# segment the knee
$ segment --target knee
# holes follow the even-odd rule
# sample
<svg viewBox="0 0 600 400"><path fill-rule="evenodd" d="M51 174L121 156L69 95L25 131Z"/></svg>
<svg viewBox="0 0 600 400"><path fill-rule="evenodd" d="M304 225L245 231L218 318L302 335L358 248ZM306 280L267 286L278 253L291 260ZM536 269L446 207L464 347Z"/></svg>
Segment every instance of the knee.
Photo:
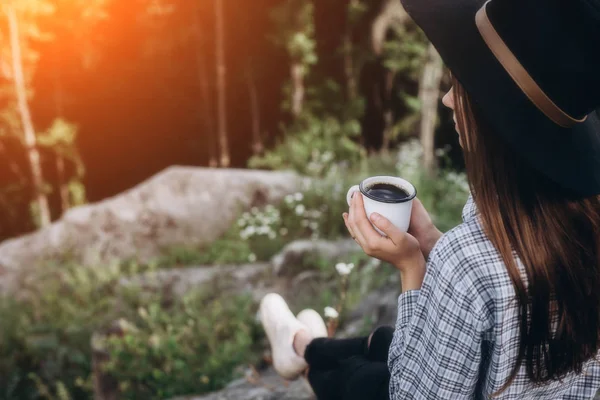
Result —
<svg viewBox="0 0 600 400"><path fill-rule="evenodd" d="M387 362L387 357L391 343L393 338L394 328L387 326L383 326L378 328L372 332L368 339L368 358L373 361Z"/></svg>

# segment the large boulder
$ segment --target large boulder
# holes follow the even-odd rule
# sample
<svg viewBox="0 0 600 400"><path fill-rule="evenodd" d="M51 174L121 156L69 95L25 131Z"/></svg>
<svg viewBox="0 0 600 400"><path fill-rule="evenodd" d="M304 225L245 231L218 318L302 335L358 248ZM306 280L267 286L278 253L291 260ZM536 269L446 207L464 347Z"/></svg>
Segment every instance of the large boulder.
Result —
<svg viewBox="0 0 600 400"><path fill-rule="evenodd" d="M171 167L137 186L121 194L98 203L76 208L69 211L58 221L47 227L29 235L3 242L0 246L0 285L6 286L16 272L26 267L31 267L48 260L69 258L85 265L96 265L116 260L138 259L146 262L158 256L167 248L177 246L189 246L200 247L211 243L225 233L241 211L252 207L280 201L284 196L297 190L300 186L300 179L292 172L275 172L251 170L215 169L188 167Z"/></svg>

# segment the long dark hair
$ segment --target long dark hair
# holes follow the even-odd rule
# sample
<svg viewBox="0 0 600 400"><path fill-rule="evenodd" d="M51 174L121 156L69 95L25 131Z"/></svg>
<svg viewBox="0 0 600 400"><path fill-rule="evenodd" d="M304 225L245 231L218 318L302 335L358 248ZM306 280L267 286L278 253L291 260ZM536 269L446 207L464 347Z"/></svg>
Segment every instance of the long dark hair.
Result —
<svg viewBox="0 0 600 400"><path fill-rule="evenodd" d="M537 385L560 379L570 372L581 373L584 363L594 357L599 349L600 329L600 196L582 198L562 188L540 173L519 157L491 128L477 105L468 95L458 81L454 78L454 91L457 120L461 135L468 177L475 203L478 207L485 232L502 257L515 290L520 320L520 345L516 363L508 380L496 395L509 387L524 363L529 380ZM515 258L515 253L523 265L521 270Z"/></svg>

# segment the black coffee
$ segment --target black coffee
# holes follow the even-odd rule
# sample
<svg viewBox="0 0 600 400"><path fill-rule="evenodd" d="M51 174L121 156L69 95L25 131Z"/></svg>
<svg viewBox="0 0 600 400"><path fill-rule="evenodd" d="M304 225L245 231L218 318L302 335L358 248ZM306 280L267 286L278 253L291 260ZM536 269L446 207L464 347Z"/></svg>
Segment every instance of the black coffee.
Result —
<svg viewBox="0 0 600 400"><path fill-rule="evenodd" d="M408 192L401 188L397 186L391 184L383 183L378 183L366 188L366 193L370 196L378 200L385 201L400 201L405 199L410 196Z"/></svg>

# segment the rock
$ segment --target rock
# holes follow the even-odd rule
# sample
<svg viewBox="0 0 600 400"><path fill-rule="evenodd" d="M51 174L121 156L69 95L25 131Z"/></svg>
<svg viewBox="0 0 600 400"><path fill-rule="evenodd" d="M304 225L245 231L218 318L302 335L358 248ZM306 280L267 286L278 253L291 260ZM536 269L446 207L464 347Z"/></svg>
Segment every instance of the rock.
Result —
<svg viewBox="0 0 600 400"><path fill-rule="evenodd" d="M25 267L35 266L47 260L68 258L85 265L94 266L114 260L125 260L133 258L146 261L156 258L167 248L178 246L200 247L209 244L226 232L242 210L277 202L300 187L301 181L294 173L227 169L214 169L187 167L171 167L136 187L112 198L68 211L63 218L49 226L29 235L3 242L0 246L0 287L9 285L16 272Z"/></svg>
<svg viewBox="0 0 600 400"><path fill-rule="evenodd" d="M377 327L385 325L391 326L395 326L397 315L398 296L400 295L400 284L397 275L394 275L390 282L383 287L374 291L364 298L359 304L348 316L346 321L337 336L342 337L351 337L363 335L373 330Z"/></svg>
<svg viewBox="0 0 600 400"><path fill-rule="evenodd" d="M332 262L338 261L350 254L360 252L361 250L357 243L353 240L325 241L299 240L289 244L278 254L272 258L273 270L276 275L286 274L286 266L296 267L305 265L309 262L316 259L323 259Z"/></svg>
<svg viewBox="0 0 600 400"><path fill-rule="evenodd" d="M168 286L172 294L176 296L182 296L192 290L196 290L204 285L210 284L215 278L226 278L230 280L230 284L235 292L247 292L254 293L260 283L261 278L265 272L270 272L270 264L264 263L256 263L258 264L206 266L190 267L178 269L166 269L143 274L135 277L123 278L120 281L121 285L126 286L132 285L141 287L147 289L163 289Z"/></svg>
<svg viewBox="0 0 600 400"><path fill-rule="evenodd" d="M240 379L233 382L221 391L202 396L194 396L178 398L173 400L283 400L302 400L315 398L306 380L302 378L292 382L285 381L277 375L271 367L259 373L258 377ZM350 314L346 322L337 336L342 337L365 335L378 326L385 325L395 325L397 310L397 298L399 294L399 283L396 274L388 284L365 297Z"/></svg>
<svg viewBox="0 0 600 400"><path fill-rule="evenodd" d="M283 379L276 374L271 367L265 371L260 373L260 376L251 378L244 378L234 381L221 391L202 396L194 396L178 398L172 400L304 400L315 399L314 395L307 381L303 378L298 379L290 382Z"/></svg>

